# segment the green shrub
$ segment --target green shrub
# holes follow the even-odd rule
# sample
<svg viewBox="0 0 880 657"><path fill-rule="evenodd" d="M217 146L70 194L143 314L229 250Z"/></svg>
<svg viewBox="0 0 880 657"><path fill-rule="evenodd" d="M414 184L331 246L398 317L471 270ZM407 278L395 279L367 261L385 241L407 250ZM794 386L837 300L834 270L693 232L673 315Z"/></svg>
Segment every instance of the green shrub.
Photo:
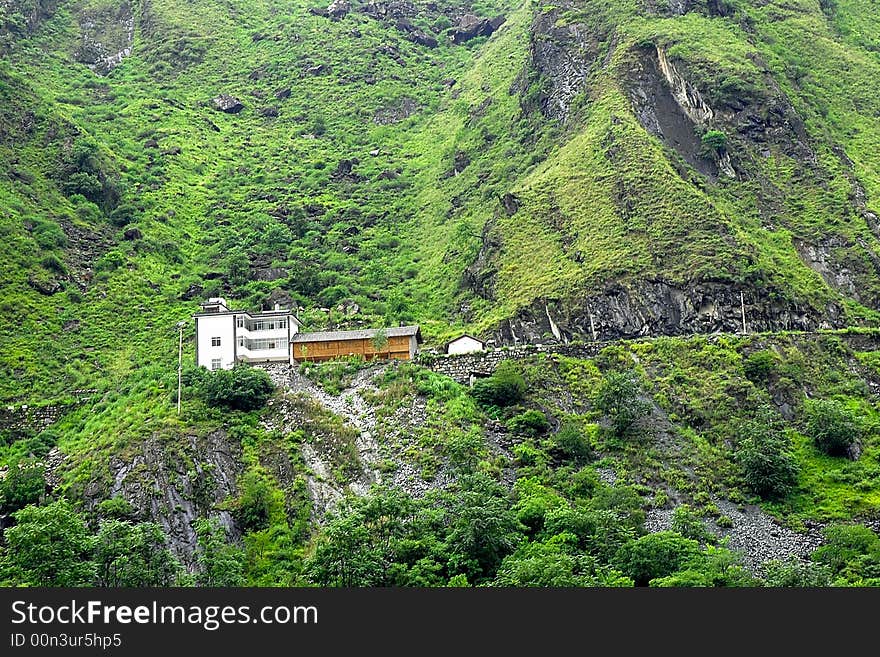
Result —
<svg viewBox="0 0 880 657"><path fill-rule="evenodd" d="M534 437L544 433L549 427L549 423L544 413L540 411L530 409L509 419L507 423L508 429L515 433Z"/></svg>
<svg viewBox="0 0 880 657"><path fill-rule="evenodd" d="M841 456L846 455L853 444L860 439L862 432L862 419L842 402L835 400L808 400L805 404L805 410L807 418L807 434L813 439L820 450L831 456Z"/></svg>
<svg viewBox="0 0 880 657"><path fill-rule="evenodd" d="M525 394L526 386L522 375L513 361L502 361L493 375L487 378L476 381L471 392L476 401L484 406L491 406L504 407L517 403L522 400Z"/></svg>
<svg viewBox="0 0 880 657"><path fill-rule="evenodd" d="M728 141L726 134L718 130L709 130L701 136L702 149L705 154L712 154L719 155L723 153L726 149Z"/></svg>
<svg viewBox="0 0 880 657"><path fill-rule="evenodd" d="M636 586L647 586L651 580L669 576L683 568L688 562L700 552L700 546L696 541L686 538L675 532L665 531L644 536L623 546L617 555L616 564L619 569L634 580Z"/></svg>
<svg viewBox="0 0 880 657"><path fill-rule="evenodd" d="M564 423L553 437L554 443L557 450L565 457L577 463L582 463L590 460L593 456L591 446L584 436L580 426L575 422L570 421Z"/></svg>
<svg viewBox="0 0 880 657"><path fill-rule="evenodd" d="M641 390L636 374L632 372L625 372L613 371L606 375L594 395L594 403L597 409L601 411L610 419L613 432L617 437L623 437L628 434L638 420L646 416L650 410L650 404L641 398Z"/></svg>
<svg viewBox="0 0 880 657"><path fill-rule="evenodd" d="M787 561L773 560L765 563L763 567L765 575L764 579L767 586L772 587L827 587L831 585L832 578L830 570L822 564L804 562L794 556Z"/></svg>
<svg viewBox="0 0 880 657"><path fill-rule="evenodd" d="M742 423L739 428L739 439L735 454L735 458L742 468L746 483L753 492L765 498L783 497L791 491L797 480L798 469L791 451L791 446L777 415L768 407L761 407L754 417Z"/></svg>
<svg viewBox="0 0 880 657"><path fill-rule="evenodd" d="M261 469L255 469L244 474L239 481L240 496L234 510L234 515L243 532L259 531L268 527L273 517L283 510L283 496L265 471Z"/></svg>
<svg viewBox="0 0 880 657"><path fill-rule="evenodd" d="M708 531L700 515L689 504L682 504L675 508L672 516L671 527L672 531L676 532L687 538L703 543L709 543L714 542L715 537L712 533Z"/></svg>
<svg viewBox="0 0 880 657"><path fill-rule="evenodd" d="M190 389L208 405L246 411L262 408L274 390L274 386L268 374L264 370L237 363L233 368L210 371L203 367L187 369L183 374L183 384Z"/></svg>
<svg viewBox="0 0 880 657"><path fill-rule="evenodd" d="M762 350L753 353L744 359L743 366L745 377L754 383L766 381L775 368L776 362L776 358L773 352L768 350Z"/></svg>
<svg viewBox="0 0 880 657"><path fill-rule="evenodd" d="M45 493L47 487L43 467L32 463L24 463L20 464L13 464L9 469L6 477L0 481L0 512L7 514L17 511L28 505L37 503Z"/></svg>

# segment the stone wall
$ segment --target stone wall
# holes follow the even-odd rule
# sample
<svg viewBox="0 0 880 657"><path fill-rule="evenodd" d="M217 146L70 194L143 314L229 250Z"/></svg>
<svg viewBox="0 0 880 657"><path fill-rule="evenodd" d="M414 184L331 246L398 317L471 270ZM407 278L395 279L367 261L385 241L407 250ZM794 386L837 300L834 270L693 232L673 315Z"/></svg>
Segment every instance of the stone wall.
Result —
<svg viewBox="0 0 880 657"><path fill-rule="evenodd" d="M583 344L549 345L526 345L519 347L510 347L475 353L456 355L437 355L423 354L416 361L437 373L446 375L463 384L470 384L473 377L490 376L503 360L523 360L539 354L552 354L578 358L593 358L610 343L585 343Z"/></svg>
<svg viewBox="0 0 880 657"><path fill-rule="evenodd" d="M505 347L477 353L454 355L423 353L417 357L416 362L438 373L446 375L463 384L472 384L474 378L492 375L501 361L508 360L523 360L542 353L577 358L595 358L604 348L618 344L626 345L640 342L632 339L611 341L559 344L531 344L515 347ZM880 349L880 331L847 332L805 332L788 334L797 342L802 343L835 337L839 338L853 350L859 351ZM753 348L767 348L768 340L772 342L772 336L756 334L749 336ZM732 337L744 337L722 333L713 333L700 335L711 342ZM647 342L652 342L655 338L643 338Z"/></svg>
<svg viewBox="0 0 880 657"><path fill-rule="evenodd" d="M20 405L10 405L0 409L0 431L13 431L30 432L38 434L54 423L69 409L70 405L62 404L38 406L24 404ZM71 393L74 398L74 405L89 401L97 391L93 390L75 390Z"/></svg>

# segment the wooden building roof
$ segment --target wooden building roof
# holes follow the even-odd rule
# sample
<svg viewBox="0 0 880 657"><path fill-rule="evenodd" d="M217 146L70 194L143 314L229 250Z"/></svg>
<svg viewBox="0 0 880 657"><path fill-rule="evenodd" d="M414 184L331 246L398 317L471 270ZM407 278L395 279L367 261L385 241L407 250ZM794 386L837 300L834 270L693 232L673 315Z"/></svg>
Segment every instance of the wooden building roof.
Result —
<svg viewBox="0 0 880 657"><path fill-rule="evenodd" d="M418 344L422 342L422 338L419 326L390 327L383 329L366 329L346 331L331 331L298 333L292 337L291 342L300 343L365 339L371 339L375 337L379 331L383 331L388 338L394 337L411 336L416 336Z"/></svg>

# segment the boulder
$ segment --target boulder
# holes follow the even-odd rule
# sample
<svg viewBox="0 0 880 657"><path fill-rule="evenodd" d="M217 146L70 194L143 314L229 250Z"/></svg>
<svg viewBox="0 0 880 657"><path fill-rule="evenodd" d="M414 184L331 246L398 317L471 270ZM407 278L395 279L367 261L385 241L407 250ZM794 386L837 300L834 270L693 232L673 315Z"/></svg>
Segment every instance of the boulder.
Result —
<svg viewBox="0 0 880 657"><path fill-rule="evenodd" d="M281 100L285 100L291 96L292 91L290 87L285 88L278 91L274 94L276 99Z"/></svg>
<svg viewBox="0 0 880 657"><path fill-rule="evenodd" d="M277 117L279 114L279 109L273 106L270 106L259 109L259 114L264 117L271 118Z"/></svg>
<svg viewBox="0 0 880 657"><path fill-rule="evenodd" d="M133 227L128 229L124 232L123 236L126 241L133 241L141 239L142 235L141 231L137 228Z"/></svg>
<svg viewBox="0 0 880 657"><path fill-rule="evenodd" d="M437 39L419 30L411 31L408 36L409 40L417 44L425 46L430 48L434 48L438 46L438 42Z"/></svg>
<svg viewBox="0 0 880 657"><path fill-rule="evenodd" d="M244 105L240 100L233 96L228 94L221 94L212 99L215 109L227 113L234 114L238 113L244 109Z"/></svg>
<svg viewBox="0 0 880 657"><path fill-rule="evenodd" d="M351 3L347 0L334 0L327 8L327 15L334 20L339 20L345 17L351 10Z"/></svg>
<svg viewBox="0 0 880 657"><path fill-rule="evenodd" d="M501 26L506 20L504 16L497 16L493 18L480 18L472 14L466 14L460 18L455 30L451 33L450 37L453 43L460 44L477 37L482 36L489 36Z"/></svg>

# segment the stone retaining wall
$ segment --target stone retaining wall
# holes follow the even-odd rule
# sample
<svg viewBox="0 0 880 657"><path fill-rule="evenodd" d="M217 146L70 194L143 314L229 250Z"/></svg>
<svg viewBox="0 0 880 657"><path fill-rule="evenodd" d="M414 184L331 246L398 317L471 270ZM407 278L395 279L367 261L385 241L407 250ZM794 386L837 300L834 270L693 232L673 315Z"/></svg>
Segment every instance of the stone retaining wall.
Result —
<svg viewBox="0 0 880 657"><path fill-rule="evenodd" d="M552 354L578 358L593 358L610 343L586 343L584 344L552 345L530 345L499 349L470 354L450 355L423 355L416 361L435 372L446 375L463 384L470 384L473 377L488 376L492 374L500 363L505 360L523 360L541 354Z"/></svg>

